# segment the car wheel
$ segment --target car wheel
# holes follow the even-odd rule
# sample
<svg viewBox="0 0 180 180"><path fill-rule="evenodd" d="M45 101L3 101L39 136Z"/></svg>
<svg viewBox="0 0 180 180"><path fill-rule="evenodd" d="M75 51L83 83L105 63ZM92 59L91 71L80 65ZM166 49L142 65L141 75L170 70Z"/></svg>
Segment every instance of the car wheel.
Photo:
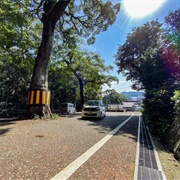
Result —
<svg viewBox="0 0 180 180"><path fill-rule="evenodd" d="M100 116L98 119L101 120L103 119L102 112Z"/></svg>

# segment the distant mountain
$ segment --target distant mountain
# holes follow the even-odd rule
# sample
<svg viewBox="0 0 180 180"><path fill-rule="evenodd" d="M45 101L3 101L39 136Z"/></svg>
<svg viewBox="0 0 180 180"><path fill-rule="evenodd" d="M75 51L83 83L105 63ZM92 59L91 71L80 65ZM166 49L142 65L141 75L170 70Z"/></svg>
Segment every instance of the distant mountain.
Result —
<svg viewBox="0 0 180 180"><path fill-rule="evenodd" d="M128 100L142 100L144 97L144 92L134 91L131 91L127 92L123 92L119 93L122 94L126 96Z"/></svg>

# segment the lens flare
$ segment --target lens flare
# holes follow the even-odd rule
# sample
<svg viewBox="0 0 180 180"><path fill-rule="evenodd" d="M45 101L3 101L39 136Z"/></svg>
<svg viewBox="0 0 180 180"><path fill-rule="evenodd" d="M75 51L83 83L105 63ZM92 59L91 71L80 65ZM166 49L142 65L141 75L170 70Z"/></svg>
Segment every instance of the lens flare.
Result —
<svg viewBox="0 0 180 180"><path fill-rule="evenodd" d="M160 8L166 0L123 0L122 2L123 8L124 6L125 11L130 17L135 19L142 18L146 16L150 15Z"/></svg>

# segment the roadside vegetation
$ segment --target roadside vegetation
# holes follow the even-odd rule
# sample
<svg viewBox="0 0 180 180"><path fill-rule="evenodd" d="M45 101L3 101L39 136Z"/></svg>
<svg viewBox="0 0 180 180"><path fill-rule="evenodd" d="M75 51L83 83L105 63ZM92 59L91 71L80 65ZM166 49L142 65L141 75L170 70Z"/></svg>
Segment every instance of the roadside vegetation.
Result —
<svg viewBox="0 0 180 180"><path fill-rule="evenodd" d="M23 113L26 108L30 117L34 117L51 116L51 110L59 108L60 103L65 102L73 102L79 110L87 99L102 99L102 85L106 84L110 86L111 82L118 81L116 77L111 76L110 73L113 68L112 66L106 66L103 59L96 53L87 51L84 47L95 42L95 36L103 31L107 31L109 26L113 25L120 10L120 4L113 5L111 1L106 2L93 0L89 1L83 0L76 4L75 1L52 1L28 0L24 1L20 0L5 0L0 2L0 69L1 73L0 80L0 113L1 117L8 117ZM165 19L163 24L156 20L146 23L142 26L136 27L127 35L126 42L122 45L120 45L115 56L115 62L118 67L118 71L124 74L128 80L132 81L134 90L145 90L145 97L143 111L143 116L146 123L152 132L164 140L171 139L176 135L177 140L171 148L179 148L180 153L180 130L179 126L180 118L179 112L180 90L180 8L168 14ZM51 91L51 95L50 104L29 104L27 93L37 91L42 92ZM104 101L107 103L119 103L126 99L113 90L105 92Z"/></svg>
<svg viewBox="0 0 180 180"><path fill-rule="evenodd" d="M169 137L169 133L171 130L173 122L176 120L178 125L180 122L178 108L180 106L179 102L180 82L180 8L174 12L170 12L165 18L164 23L161 23L157 20L145 23L144 25L139 27L135 27L132 31L132 33L129 33L124 44L120 45L115 56L117 66L119 67L118 71L122 73L126 76L127 80L134 82L133 87L136 90L145 90L145 97L143 109L143 118L148 126L151 132L155 135L166 141L166 139L173 139L175 134L177 136L177 140L171 148L171 151L175 146L180 148L180 130L179 125L174 127L173 133L172 137Z"/></svg>
<svg viewBox="0 0 180 180"><path fill-rule="evenodd" d="M127 100L127 97L124 95L119 93L115 90L113 89L109 89L111 90L105 90L107 91L103 92L104 95L103 100L104 104L122 104L122 102Z"/></svg>
<svg viewBox="0 0 180 180"><path fill-rule="evenodd" d="M0 68L1 72L0 83L0 103L1 115L11 116L20 109L27 109L28 113L28 117L32 118L35 116L51 116L51 109L58 109L61 102L72 102L80 109L85 101L92 98L98 99L102 98L101 89L103 84L109 85L113 81L117 81L117 78L109 74L113 67L105 65L104 60L97 54L93 52L88 52L85 47L95 42L95 35L107 30L115 21L117 13L120 11L120 4L113 5L110 1L106 2L100 1L82 1L78 3L70 0L64 1L49 1L33 0L21 1L5 0L0 3L0 29L1 33L0 38ZM51 108L49 108L49 103L36 105L36 101L30 103L28 97L28 92L30 92L30 96L34 95L38 90L42 94L48 90L51 90Z"/></svg>

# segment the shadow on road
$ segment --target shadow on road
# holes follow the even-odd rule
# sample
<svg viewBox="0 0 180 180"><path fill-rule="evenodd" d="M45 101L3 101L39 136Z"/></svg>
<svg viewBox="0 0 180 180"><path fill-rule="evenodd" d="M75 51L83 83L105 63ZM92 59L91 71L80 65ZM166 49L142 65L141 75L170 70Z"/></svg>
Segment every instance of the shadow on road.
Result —
<svg viewBox="0 0 180 180"><path fill-rule="evenodd" d="M11 128L7 128L5 129L0 129L0 136L5 134L5 133L9 132Z"/></svg>
<svg viewBox="0 0 180 180"><path fill-rule="evenodd" d="M90 126L94 126L94 127L99 133L103 133L105 134L109 133L115 129L118 126L131 116L130 112L128 115L121 113L116 113L116 115L109 113L108 114L104 119L100 120L94 119L95 118L90 118L86 119L78 118L79 121L84 121L88 122L89 127ZM137 140L138 124L139 117L138 115L134 115L129 121L114 134L115 136L120 135L121 135L134 139L135 141ZM131 135L133 136L128 136Z"/></svg>
<svg viewBox="0 0 180 180"><path fill-rule="evenodd" d="M11 130L11 128L5 128L2 126L7 126L11 125L16 124L16 121L21 121L23 120L19 120L16 118L0 118L0 129L1 127L0 132L0 136L5 134ZM4 128L1 128L2 127Z"/></svg>

